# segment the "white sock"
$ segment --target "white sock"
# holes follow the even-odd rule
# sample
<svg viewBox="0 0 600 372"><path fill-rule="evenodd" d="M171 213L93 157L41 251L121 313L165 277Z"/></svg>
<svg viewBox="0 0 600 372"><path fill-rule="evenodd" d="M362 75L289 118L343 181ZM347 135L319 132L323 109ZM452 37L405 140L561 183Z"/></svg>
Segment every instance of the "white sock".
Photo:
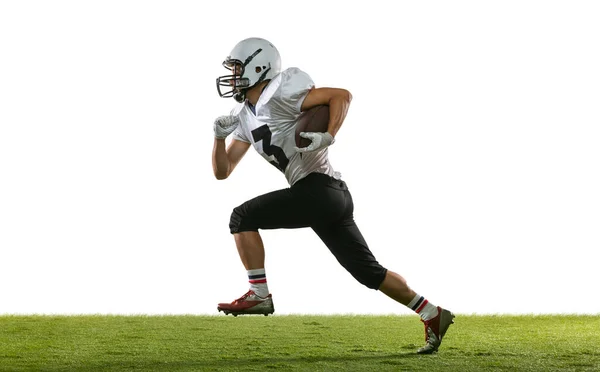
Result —
<svg viewBox="0 0 600 372"><path fill-rule="evenodd" d="M250 285L250 289L256 293L259 297L266 297L269 295L269 291L266 279L265 268L260 268L262 269L257 269L247 270Z"/></svg>
<svg viewBox="0 0 600 372"><path fill-rule="evenodd" d="M421 319L425 321L432 319L438 315L438 308L422 296L418 294L416 295L407 306L420 315Z"/></svg>

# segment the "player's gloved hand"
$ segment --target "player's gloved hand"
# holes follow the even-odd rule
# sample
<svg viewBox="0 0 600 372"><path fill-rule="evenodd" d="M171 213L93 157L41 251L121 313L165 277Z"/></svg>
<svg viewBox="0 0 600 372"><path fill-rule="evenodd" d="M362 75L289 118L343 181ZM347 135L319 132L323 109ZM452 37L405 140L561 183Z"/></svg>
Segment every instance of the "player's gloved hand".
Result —
<svg viewBox="0 0 600 372"><path fill-rule="evenodd" d="M221 116L215 119L214 126L214 132L215 138L220 139L224 139L232 133L236 129L239 124L239 116L225 115L227 116Z"/></svg>
<svg viewBox="0 0 600 372"><path fill-rule="evenodd" d="M301 132L300 135L302 137L311 140L311 144L303 148L293 147L299 153L316 151L332 145L335 141L334 137L328 132L323 133L319 132Z"/></svg>

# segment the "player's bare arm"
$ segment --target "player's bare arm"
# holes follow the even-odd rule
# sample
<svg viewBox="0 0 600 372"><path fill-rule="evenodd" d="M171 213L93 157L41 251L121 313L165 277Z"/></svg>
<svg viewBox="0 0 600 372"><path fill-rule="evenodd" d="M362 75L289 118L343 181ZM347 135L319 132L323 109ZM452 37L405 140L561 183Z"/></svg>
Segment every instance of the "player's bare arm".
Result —
<svg viewBox="0 0 600 372"><path fill-rule="evenodd" d="M320 105L329 105L330 117L328 127L328 132L333 138L340 128L346 116L352 99L352 95L348 90L336 88L315 88L308 93L301 107L301 111L306 111L313 107Z"/></svg>
<svg viewBox="0 0 600 372"><path fill-rule="evenodd" d="M216 178L220 180L225 179L229 176L241 159L246 153L250 146L249 143L233 139L226 149L225 139L221 139L215 138L214 143L212 161L214 174Z"/></svg>

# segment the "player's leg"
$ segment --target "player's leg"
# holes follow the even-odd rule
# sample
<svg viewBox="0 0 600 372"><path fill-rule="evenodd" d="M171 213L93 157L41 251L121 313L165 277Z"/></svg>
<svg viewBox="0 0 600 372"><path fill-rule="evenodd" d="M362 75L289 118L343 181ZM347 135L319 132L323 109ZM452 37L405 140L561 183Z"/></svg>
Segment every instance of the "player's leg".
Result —
<svg viewBox="0 0 600 372"><path fill-rule="evenodd" d="M417 293L409 287L405 279L400 275L390 270L388 270L384 279L378 289L389 297L398 302L406 306L416 297Z"/></svg>
<svg viewBox="0 0 600 372"><path fill-rule="evenodd" d="M242 231L233 234L240 258L246 270L254 270L264 268L265 258L265 253L262 239L258 231Z"/></svg>
<svg viewBox="0 0 600 372"><path fill-rule="evenodd" d="M417 293L409 286L404 278L396 272L383 268L374 257L354 220L350 218L343 222L332 226L313 227L313 229L334 255L340 264L357 280L362 284L372 289L377 289L392 299L408 307L417 298ZM413 310L418 310L417 306Z"/></svg>
<svg viewBox="0 0 600 372"><path fill-rule="evenodd" d="M254 313L268 314L273 312L272 299L268 290L264 261L265 254L262 240L258 231L260 229L297 228L307 227L316 222L329 221L339 218L340 212L331 207L335 200L327 195L327 189L322 183L329 177L321 175L310 175L290 188L279 190L256 197L235 208L231 216L230 230L234 237L240 258L247 271L250 285L250 290L243 296L231 303L222 303L218 304L218 310L236 315Z"/></svg>
<svg viewBox="0 0 600 372"><path fill-rule="evenodd" d="M389 297L410 308L420 316L424 324L426 345L416 352L422 354L429 354L437 351L448 328L453 322L454 315L447 310L432 304L409 287L405 279L398 274L386 269L379 264L369 249L357 226L351 218L332 226L318 226L313 229L334 255L340 264L356 279L362 284L372 289L378 289Z"/></svg>
<svg viewBox="0 0 600 372"><path fill-rule="evenodd" d="M360 283L371 289L378 289L386 277L388 270L381 265L379 263L369 249L355 222L351 217L332 225L313 226L312 228L329 249L341 265Z"/></svg>
<svg viewBox="0 0 600 372"><path fill-rule="evenodd" d="M382 267L377 261L369 249L365 240L355 222L352 215L353 209L352 199L348 190L345 205L339 207L346 211L344 218L339 222L331 225L313 226L313 230L317 233L343 267L362 284L370 288L380 290L389 297L410 308L418 314L425 325L426 345L417 352L427 354L437 351L442 339L448 328L453 322L454 315L449 311L436 306L410 288L404 278L398 274Z"/></svg>
<svg viewBox="0 0 600 372"><path fill-rule="evenodd" d="M450 325L454 322L454 315L449 311L438 306L432 304L422 296L418 294L409 287L403 277L396 273L388 270L379 290L391 298L415 311L421 318L424 324L426 345L419 349L417 353L424 354L430 354L438 350L441 343L442 339Z"/></svg>
<svg viewBox="0 0 600 372"><path fill-rule="evenodd" d="M235 208L231 216L230 225L230 230L233 235L239 256L247 272L249 284L249 290L244 295L230 303L219 303L217 307L218 311L222 311L226 314L232 314L236 316L242 314L262 314L267 315L274 312L273 300L268 288L265 267L265 252L263 242L258 230L263 225L272 223L270 216L278 215L277 205L286 205L293 207L290 203L295 202L289 189L283 189L256 197Z"/></svg>

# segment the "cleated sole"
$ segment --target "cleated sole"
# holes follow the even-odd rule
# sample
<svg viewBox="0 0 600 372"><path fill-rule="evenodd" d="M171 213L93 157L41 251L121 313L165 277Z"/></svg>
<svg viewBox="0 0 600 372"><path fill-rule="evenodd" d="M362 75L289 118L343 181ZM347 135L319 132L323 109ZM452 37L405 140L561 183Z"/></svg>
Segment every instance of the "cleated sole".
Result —
<svg viewBox="0 0 600 372"><path fill-rule="evenodd" d="M222 312L226 315L232 314L235 318L239 315L262 315L267 316L274 313L274 309L273 311L266 312L262 311L253 311L255 312L249 311L237 312L218 308L218 312Z"/></svg>
<svg viewBox="0 0 600 372"><path fill-rule="evenodd" d="M242 308L233 306L230 304L218 304L217 309L219 312L223 312L227 315L231 314L235 317L239 315L264 315L266 316L274 313L274 307L272 299L269 297L263 301L262 301L251 307L247 308Z"/></svg>

